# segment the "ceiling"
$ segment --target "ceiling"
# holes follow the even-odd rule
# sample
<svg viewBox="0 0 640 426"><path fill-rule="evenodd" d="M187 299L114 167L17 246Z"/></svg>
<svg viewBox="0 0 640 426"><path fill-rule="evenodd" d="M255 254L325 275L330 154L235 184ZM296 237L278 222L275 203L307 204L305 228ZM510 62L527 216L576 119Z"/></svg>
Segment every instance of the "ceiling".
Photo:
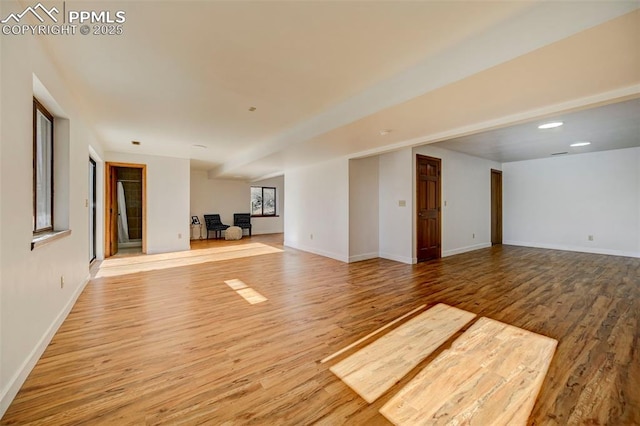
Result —
<svg viewBox="0 0 640 426"><path fill-rule="evenodd" d="M640 98L569 113L559 114L539 120L456 138L433 144L436 146L503 163L548 157L552 155L565 155L636 147L640 147ZM562 126L550 129L538 129L538 125L551 122L563 122ZM588 146L572 147L570 145L579 142L591 142Z"/></svg>
<svg viewBox="0 0 640 426"><path fill-rule="evenodd" d="M461 135L461 126L475 123L476 131L496 126L495 119L517 110L527 111L581 96L640 83L640 76L623 74L639 64L640 35L636 32L639 2L451 1L314 1L242 1L172 1L100 2L100 9L126 11L123 36L44 37L45 48L84 106L104 150L189 158L193 168L208 170L211 177L254 179L281 173L287 169L336 156L351 155L387 150L394 146L434 141L433 135ZM571 39L622 18L625 33L615 27L610 38L621 37L622 53L607 62L622 69L620 75L606 74L601 85L582 89L579 77L564 98L549 96L538 99L531 93L531 104L486 105L472 101L479 111L462 113L443 107L437 96L455 99L465 82L475 81L474 88L492 86L477 77L485 75L508 84L495 69L507 69L513 63ZM523 128L512 132L526 145L514 149L514 142L495 142L495 138L510 137L506 129L492 136L456 138L450 148L503 158L519 158L539 152L530 146L535 143ZM440 128L414 112L432 110L444 120ZM67 2L68 7L95 9L95 2ZM379 129L392 129L390 137L379 138ZM592 118L579 116L574 123L593 123ZM610 119L620 108L602 114ZM638 115L637 102L629 113ZM593 65L593 75L602 70ZM134 147L131 140L142 142Z"/></svg>

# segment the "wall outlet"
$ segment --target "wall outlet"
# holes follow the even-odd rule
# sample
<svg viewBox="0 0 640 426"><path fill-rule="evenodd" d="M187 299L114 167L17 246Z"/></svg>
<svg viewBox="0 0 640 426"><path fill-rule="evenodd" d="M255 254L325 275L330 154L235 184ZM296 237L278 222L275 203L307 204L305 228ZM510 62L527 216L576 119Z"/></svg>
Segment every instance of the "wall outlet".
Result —
<svg viewBox="0 0 640 426"><path fill-rule="evenodd" d="M475 239L475 233L473 233L472 236L473 239Z"/></svg>
<svg viewBox="0 0 640 426"><path fill-rule="evenodd" d="M406 207L406 200L399 200L398 202L398 206L401 207Z"/></svg>
<svg viewBox="0 0 640 426"><path fill-rule="evenodd" d="M310 240L313 240L313 235L311 232L310 236Z"/></svg>
<svg viewBox="0 0 640 426"><path fill-rule="evenodd" d="M588 235L588 241L594 241L594 236L592 235Z"/></svg>
<svg viewBox="0 0 640 426"><path fill-rule="evenodd" d="M60 278L60 288L63 289L64 287L64 278L62 275Z"/></svg>
<svg viewBox="0 0 640 426"><path fill-rule="evenodd" d="M447 206L447 202L445 199L444 204L445 208Z"/></svg>
<svg viewBox="0 0 640 426"><path fill-rule="evenodd" d="M182 238L182 234L180 233L178 233L178 239L181 239Z"/></svg>

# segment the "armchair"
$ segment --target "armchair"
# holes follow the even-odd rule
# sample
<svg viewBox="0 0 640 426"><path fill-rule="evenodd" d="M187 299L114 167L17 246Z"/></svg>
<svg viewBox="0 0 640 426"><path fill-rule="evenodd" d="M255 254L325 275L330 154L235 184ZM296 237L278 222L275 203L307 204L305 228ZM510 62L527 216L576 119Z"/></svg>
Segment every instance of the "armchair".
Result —
<svg viewBox="0 0 640 426"><path fill-rule="evenodd" d="M249 235L250 236L251 236L252 230L251 219L251 215L248 213L234 213L234 226L240 227L244 232L244 229L248 229Z"/></svg>
<svg viewBox="0 0 640 426"><path fill-rule="evenodd" d="M205 214L204 216L207 233L207 239L209 239L209 232L214 232L214 238L222 238L222 231L226 230L229 226L222 223L219 214L208 214L210 215Z"/></svg>

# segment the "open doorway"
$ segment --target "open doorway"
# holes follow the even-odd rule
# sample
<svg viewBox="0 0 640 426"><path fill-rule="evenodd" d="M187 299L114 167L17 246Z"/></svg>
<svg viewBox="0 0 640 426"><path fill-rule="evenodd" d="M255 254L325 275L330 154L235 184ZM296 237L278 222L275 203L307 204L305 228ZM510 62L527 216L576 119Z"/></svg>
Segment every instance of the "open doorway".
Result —
<svg viewBox="0 0 640 426"><path fill-rule="evenodd" d="M105 257L113 256L117 253L124 254L133 254L146 253L146 165L122 163L106 163L106 224Z"/></svg>
<svg viewBox="0 0 640 426"><path fill-rule="evenodd" d="M89 263L93 262L96 258L97 246L97 227L96 223L97 219L97 166L95 161L89 156L89 196L88 200L89 214Z"/></svg>
<svg viewBox="0 0 640 426"><path fill-rule="evenodd" d="M492 169L491 172L491 239L492 245L502 244L502 171Z"/></svg>

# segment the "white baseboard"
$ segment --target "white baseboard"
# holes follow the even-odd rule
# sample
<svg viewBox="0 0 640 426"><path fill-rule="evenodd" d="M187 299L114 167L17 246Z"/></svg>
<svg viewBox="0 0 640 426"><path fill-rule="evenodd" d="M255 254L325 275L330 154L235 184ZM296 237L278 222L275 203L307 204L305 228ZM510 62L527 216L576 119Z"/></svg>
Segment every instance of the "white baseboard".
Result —
<svg viewBox="0 0 640 426"><path fill-rule="evenodd" d="M357 262L371 259L378 258L379 256L378 252L371 252L373 253L368 253L350 256L349 257L349 263Z"/></svg>
<svg viewBox="0 0 640 426"><path fill-rule="evenodd" d="M539 248L578 252L626 257L640 258L640 252L632 252L600 248L591 248L579 246L556 244L539 243L508 240L504 240L502 244L509 245Z"/></svg>
<svg viewBox="0 0 640 426"><path fill-rule="evenodd" d="M349 257L341 254L330 252L324 250L311 247L304 246L291 241L285 240L284 245L285 246L315 254L333 259L347 263L349 262Z"/></svg>
<svg viewBox="0 0 640 426"><path fill-rule="evenodd" d="M399 262L407 264L413 264L417 262L417 259L410 257L402 256L398 256L393 254L385 253L381 252L379 255L380 258L382 258Z"/></svg>
<svg viewBox="0 0 640 426"><path fill-rule="evenodd" d="M277 234L281 234L284 232L281 230L266 230L258 231L252 230L252 236L261 235ZM247 234L243 234L244 237L248 236L248 232Z"/></svg>
<svg viewBox="0 0 640 426"><path fill-rule="evenodd" d="M450 256L480 249L484 248L491 247L491 243L479 243L481 244L477 244L469 246L453 249L444 251L442 254L442 257L446 257Z"/></svg>
<svg viewBox="0 0 640 426"><path fill-rule="evenodd" d="M3 389L0 395L0 417L1 419L20 389L51 341L55 334L66 318L73 307L76 301L86 286L90 279L90 275L87 275L86 279L76 290L70 299L41 338L37 344L15 374L10 379L7 386Z"/></svg>

